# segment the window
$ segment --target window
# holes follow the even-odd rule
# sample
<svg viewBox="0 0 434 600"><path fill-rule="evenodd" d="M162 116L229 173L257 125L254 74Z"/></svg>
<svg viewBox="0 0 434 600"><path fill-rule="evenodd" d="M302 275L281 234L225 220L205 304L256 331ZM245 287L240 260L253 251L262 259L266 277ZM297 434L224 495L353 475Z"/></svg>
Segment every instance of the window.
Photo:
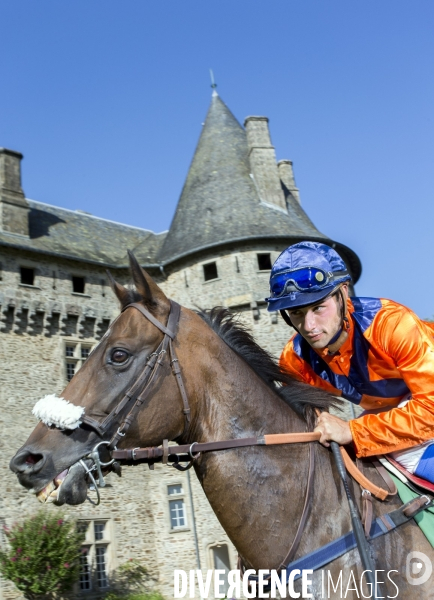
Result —
<svg viewBox="0 0 434 600"><path fill-rule="evenodd" d="M95 550L96 552L96 564L97 580L97 584L100 589L104 589L109 587L108 583L107 568L107 547L103 546L97 546Z"/></svg>
<svg viewBox="0 0 434 600"><path fill-rule="evenodd" d="M34 284L34 270L33 268L21 267L20 270L20 274L21 278L20 280L21 284L33 286Z"/></svg>
<svg viewBox="0 0 434 600"><path fill-rule="evenodd" d="M91 590L91 575L89 549L88 547L83 547L81 552L80 559L80 570L79 581L81 590Z"/></svg>
<svg viewBox="0 0 434 600"><path fill-rule="evenodd" d="M184 498L184 490L181 484L168 485L169 507L170 526L171 530L183 529L187 527L186 510Z"/></svg>
<svg viewBox="0 0 434 600"><path fill-rule="evenodd" d="M100 540L104 539L105 522L98 523L96 522L95 521L94 526L95 540L101 541Z"/></svg>
<svg viewBox="0 0 434 600"><path fill-rule="evenodd" d="M204 276L204 280L207 281L211 280L216 279L218 278L218 274L216 262L211 262L213 263L208 263L203 265Z"/></svg>
<svg viewBox="0 0 434 600"><path fill-rule="evenodd" d="M91 348L89 347L84 347L82 344L81 347L81 357L83 361L87 359L90 354Z"/></svg>
<svg viewBox="0 0 434 600"><path fill-rule="evenodd" d="M66 366L66 377L68 382L71 381L75 373L75 371L76 365L73 363L67 363Z"/></svg>
<svg viewBox="0 0 434 600"><path fill-rule="evenodd" d="M84 277L76 276L72 276L72 281L73 293L85 294L85 281Z"/></svg>
<svg viewBox="0 0 434 600"><path fill-rule="evenodd" d="M258 265L258 269L261 271L266 271L271 270L272 266L271 261L271 257L270 253L258 253L257 255Z"/></svg>
<svg viewBox="0 0 434 600"><path fill-rule="evenodd" d="M64 354L65 358L65 372L66 380L69 382L80 368L91 352L93 347L93 343L85 343L72 340L65 340L65 350Z"/></svg>
<svg viewBox="0 0 434 600"><path fill-rule="evenodd" d="M231 569L230 564L229 553L227 544L218 544L215 546L211 547L213 566L214 570L225 570L225 573L223 577L224 583L220 584L219 594L226 594L228 590L229 585L227 580L228 574Z"/></svg>
<svg viewBox="0 0 434 600"><path fill-rule="evenodd" d="M88 521L79 521L78 526L79 530L85 534L85 540L82 547L80 562L79 588L81 591L102 590L109 589L110 552L111 545L110 522L107 520L90 520Z"/></svg>

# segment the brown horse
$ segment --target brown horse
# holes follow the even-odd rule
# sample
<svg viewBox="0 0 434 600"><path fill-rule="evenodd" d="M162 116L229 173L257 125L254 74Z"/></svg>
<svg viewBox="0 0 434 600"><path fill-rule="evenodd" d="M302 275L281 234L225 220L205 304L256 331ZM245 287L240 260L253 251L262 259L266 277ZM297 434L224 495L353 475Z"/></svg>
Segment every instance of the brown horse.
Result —
<svg viewBox="0 0 434 600"><path fill-rule="evenodd" d="M181 393L171 370L169 357L163 361L151 391L118 447L125 448L161 445L164 438L186 444L286 432L302 432L313 426L316 409L327 409L333 400L322 392L288 379L265 352L258 347L250 336L225 313L216 310L201 314L182 308L177 335L173 341L190 405L191 417L186 429ZM307 444L243 448L203 454L195 461L194 468L213 510L247 566L256 569L275 569L281 564L294 538L303 508L308 470L309 448ZM73 404L84 407L86 416L99 422L103 421L141 374L147 361L162 340L163 333L137 310L128 307L118 318L61 395ZM79 463L103 438L85 422L77 429L65 431L39 423L25 444L10 462L22 485L38 494L52 481L58 503L78 504L85 500L87 491L85 467ZM344 491L329 450L314 442L312 447L316 462L312 503L297 555L301 556L352 530ZM414 521L409 521L396 530L373 541L372 549L385 596L407 599L417 594L420 599L434 598L429 581L417 587L408 584L405 574L407 554L414 549L434 559L432 548ZM163 325L167 323L171 303L162 291L132 258L131 267L136 289L131 291L112 281L112 286L123 308L133 302L142 304ZM353 550L326 566L335 582L342 570L345 598L362 598L359 582L362 570L357 550ZM322 573L316 571L309 591L315 598L342 596L322 595ZM377 516L399 506L399 499L383 503L375 502ZM128 410L126 406L103 437L109 441ZM58 475L70 469L59 488ZM364 597L370 597L365 584Z"/></svg>

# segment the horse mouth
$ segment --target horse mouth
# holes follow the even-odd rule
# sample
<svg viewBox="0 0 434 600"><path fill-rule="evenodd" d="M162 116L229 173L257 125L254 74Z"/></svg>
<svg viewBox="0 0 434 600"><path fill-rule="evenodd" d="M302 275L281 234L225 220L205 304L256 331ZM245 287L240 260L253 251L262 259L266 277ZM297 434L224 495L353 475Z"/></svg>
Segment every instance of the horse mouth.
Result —
<svg viewBox="0 0 434 600"><path fill-rule="evenodd" d="M63 471L59 474L51 481L40 491L36 495L37 499L42 503L50 503L57 502L59 498L60 489L63 483L69 472L69 468Z"/></svg>
<svg viewBox="0 0 434 600"><path fill-rule="evenodd" d="M61 505L65 504L74 505L80 504L86 501L88 490L88 484L86 480L86 472L89 467L88 462L83 460L76 463L60 473L39 492L36 494L39 501L43 503L53 503L57 505Z"/></svg>

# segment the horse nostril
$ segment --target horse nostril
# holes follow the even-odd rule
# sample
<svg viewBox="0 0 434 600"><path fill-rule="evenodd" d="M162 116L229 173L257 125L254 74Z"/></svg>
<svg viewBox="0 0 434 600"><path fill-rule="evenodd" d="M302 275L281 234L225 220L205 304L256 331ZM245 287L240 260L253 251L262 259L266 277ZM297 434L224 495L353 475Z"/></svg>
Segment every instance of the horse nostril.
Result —
<svg viewBox="0 0 434 600"><path fill-rule="evenodd" d="M41 454L37 453L33 453L26 451L19 452L13 457L10 463L10 467L12 471L16 473L33 472L33 473L39 471L45 463L45 457Z"/></svg>
<svg viewBox="0 0 434 600"><path fill-rule="evenodd" d="M31 465L37 464L39 461L43 459L43 456L40 454L33 454L29 453L29 454L26 458L25 463Z"/></svg>

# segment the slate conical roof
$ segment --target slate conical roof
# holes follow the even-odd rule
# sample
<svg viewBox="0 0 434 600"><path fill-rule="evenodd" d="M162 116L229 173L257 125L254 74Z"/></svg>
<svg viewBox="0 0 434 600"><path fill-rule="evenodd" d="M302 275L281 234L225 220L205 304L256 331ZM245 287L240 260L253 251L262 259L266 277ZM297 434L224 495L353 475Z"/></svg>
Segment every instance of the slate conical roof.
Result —
<svg viewBox="0 0 434 600"><path fill-rule="evenodd" d="M158 254L158 261L164 265L197 252L234 242L283 239L288 245L303 238L331 243L330 239L318 231L297 201L290 197L288 201L288 212L280 210L262 202L252 178L246 132L215 91L208 112L177 208L168 233ZM336 244L336 249L343 254L353 272L354 280L359 278L361 267L357 255L344 245Z"/></svg>

